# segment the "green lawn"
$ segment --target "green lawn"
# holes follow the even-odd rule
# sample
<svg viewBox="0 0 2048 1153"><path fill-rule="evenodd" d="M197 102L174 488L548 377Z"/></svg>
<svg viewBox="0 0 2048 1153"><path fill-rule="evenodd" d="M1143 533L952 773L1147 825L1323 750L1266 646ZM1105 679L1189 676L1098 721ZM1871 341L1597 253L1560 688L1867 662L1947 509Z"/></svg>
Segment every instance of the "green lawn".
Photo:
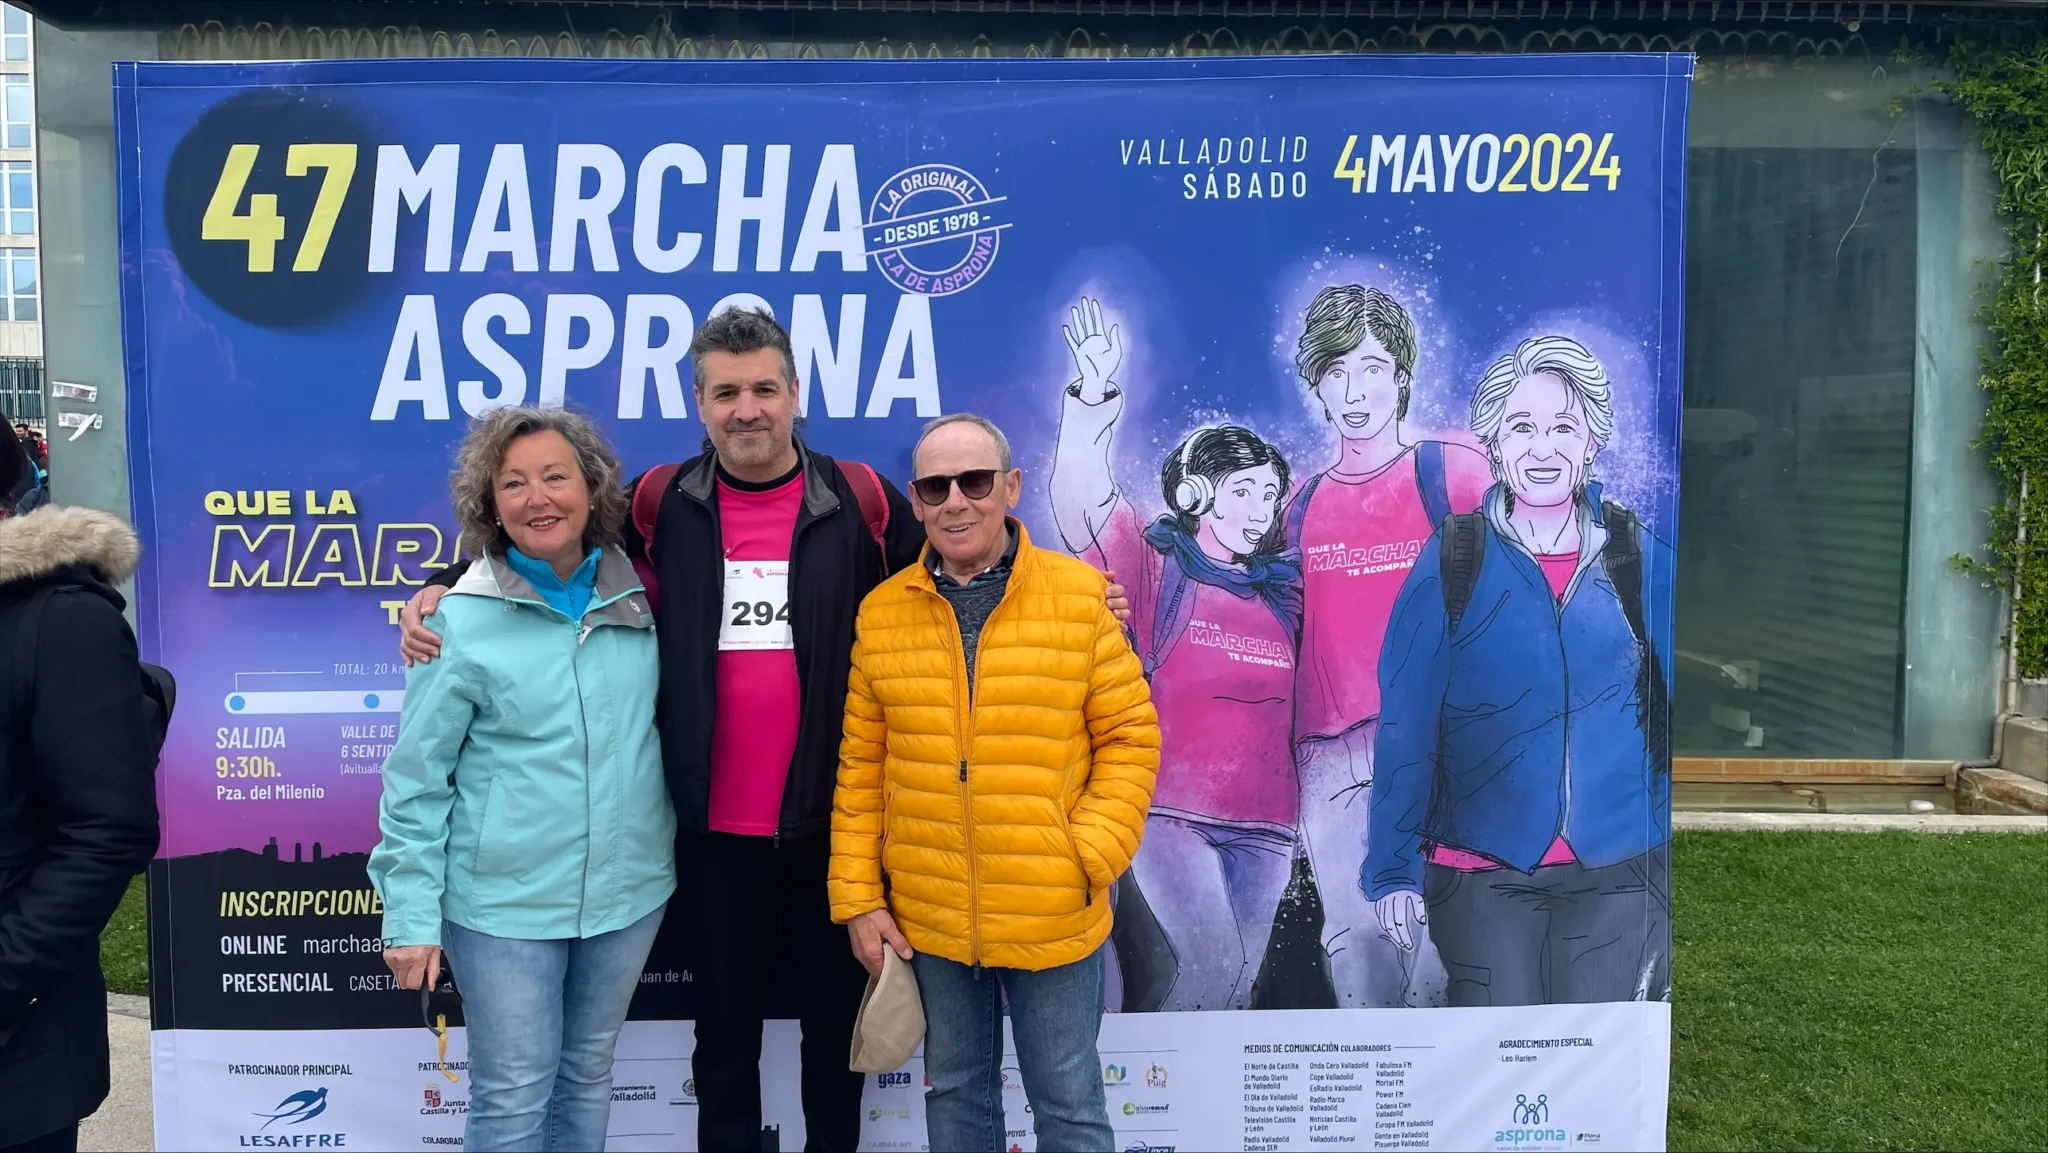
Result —
<svg viewBox="0 0 2048 1153"><path fill-rule="evenodd" d="M1675 993L1670 1145L1673 1150L2048 1149L2048 836L1746 833L1685 833L1675 845ZM104 936L103 953L111 989L146 992L143 901L139 881Z"/></svg>
<svg viewBox="0 0 2048 1153"><path fill-rule="evenodd" d="M1678 836L1674 864L1674 1049L1669 1133L1673 1150L1774 1149L2048 1149L2048 835L1689 833Z"/></svg>
<svg viewBox="0 0 2048 1153"><path fill-rule="evenodd" d="M102 962L109 990L118 993L146 995L148 991L148 960L146 929L146 903L142 879L138 877L131 884L119 907L102 935Z"/></svg>

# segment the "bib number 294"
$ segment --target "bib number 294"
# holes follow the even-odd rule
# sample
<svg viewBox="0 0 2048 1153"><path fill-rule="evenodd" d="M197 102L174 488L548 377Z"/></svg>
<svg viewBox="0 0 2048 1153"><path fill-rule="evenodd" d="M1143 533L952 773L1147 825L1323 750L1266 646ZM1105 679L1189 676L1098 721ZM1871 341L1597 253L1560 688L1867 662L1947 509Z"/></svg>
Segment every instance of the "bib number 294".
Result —
<svg viewBox="0 0 2048 1153"><path fill-rule="evenodd" d="M786 601L779 606L767 601L738 601L729 606L733 614L730 624L735 627L765 626L789 621L789 607Z"/></svg>
<svg viewBox="0 0 2048 1153"><path fill-rule="evenodd" d="M724 599L725 611L721 619L719 645L720 650L766 650L789 649L793 647L788 590L788 565L786 561L728 561L725 566Z"/></svg>

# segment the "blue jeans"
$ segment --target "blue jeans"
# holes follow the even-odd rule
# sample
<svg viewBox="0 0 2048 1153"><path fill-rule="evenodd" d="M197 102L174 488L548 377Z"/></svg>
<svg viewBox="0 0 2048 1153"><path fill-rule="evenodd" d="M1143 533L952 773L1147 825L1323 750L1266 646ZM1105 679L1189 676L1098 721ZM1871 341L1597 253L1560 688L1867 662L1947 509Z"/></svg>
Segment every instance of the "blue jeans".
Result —
<svg viewBox="0 0 2048 1153"><path fill-rule="evenodd" d="M585 939L531 940L497 938L444 921L443 943L461 995L467 1028L470 1093L463 1148L476 1152L604 1150L610 1107L615 1045L664 912L659 908L626 928Z"/></svg>
<svg viewBox="0 0 2048 1153"><path fill-rule="evenodd" d="M1038 1149L1046 1153L1113 1150L1114 1134L1108 1119L1097 1041L1104 1004L1104 950L1100 948L1080 961L1042 971L970 967L926 953L915 954L913 964L928 1025L924 1045L928 1144L934 1150L999 1151L1007 1147L1001 1076L1004 1052L1002 994L1007 994L1020 1071L1033 1117Z"/></svg>

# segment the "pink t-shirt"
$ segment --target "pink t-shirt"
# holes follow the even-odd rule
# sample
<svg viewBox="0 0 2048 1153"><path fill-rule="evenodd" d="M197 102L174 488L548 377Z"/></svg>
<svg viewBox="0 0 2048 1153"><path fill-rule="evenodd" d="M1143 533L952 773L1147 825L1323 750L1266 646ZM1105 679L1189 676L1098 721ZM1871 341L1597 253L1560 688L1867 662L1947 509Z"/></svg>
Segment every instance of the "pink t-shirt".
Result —
<svg viewBox="0 0 2048 1153"><path fill-rule="evenodd" d="M1577 568L1578 553L1561 554L1534 554L1554 597L1562 598ZM1428 858L1431 863L1464 872L1477 872L1500 868L1499 864L1481 856L1451 848L1432 846ZM1572 862L1577 859L1563 836L1559 835L1538 862L1538 867Z"/></svg>
<svg viewBox="0 0 2048 1153"><path fill-rule="evenodd" d="M757 650L719 650L716 661L716 707L713 721L710 772L709 828L718 832L765 836L777 833L783 789L796 745L800 721L800 682L793 648ZM717 485L724 558L729 561L787 561L803 496L802 473L768 491L748 491L730 486L722 477Z"/></svg>
<svg viewBox="0 0 2048 1153"><path fill-rule="evenodd" d="M1371 477L1358 478L1325 471L1311 498L1297 543L1303 554L1305 607L1294 733L1296 740L1336 736L1378 716L1380 702L1377 663L1395 599L1422 548L1436 530L1422 498L1415 451L1411 448ZM1453 512L1470 512L1485 492L1471 477L1485 475L1478 467L1453 467L1453 457L1477 455L1461 446L1445 445L1448 495Z"/></svg>
<svg viewBox="0 0 2048 1153"><path fill-rule="evenodd" d="M1161 732L1162 758L1152 805L1152 812L1214 823L1292 831L1299 817L1299 790L1288 733L1295 679L1293 640L1262 597L1248 597L1189 578L1185 593L1194 597L1187 625L1155 672L1151 688ZM1082 554L1091 563L1117 572L1132 601L1132 627L1141 657L1150 650L1155 611L1162 611L1164 557L1144 541L1139 520L1128 503L1119 499L1095 547Z"/></svg>
<svg viewBox="0 0 2048 1153"><path fill-rule="evenodd" d="M1563 554L1534 554L1555 598L1562 599L1576 570L1579 557L1575 552Z"/></svg>

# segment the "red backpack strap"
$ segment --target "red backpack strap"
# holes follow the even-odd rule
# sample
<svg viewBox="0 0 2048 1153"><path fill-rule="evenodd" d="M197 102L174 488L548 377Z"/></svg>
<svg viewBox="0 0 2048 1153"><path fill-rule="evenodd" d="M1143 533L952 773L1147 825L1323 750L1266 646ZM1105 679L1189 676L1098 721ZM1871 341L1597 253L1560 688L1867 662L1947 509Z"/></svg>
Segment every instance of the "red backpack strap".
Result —
<svg viewBox="0 0 2048 1153"><path fill-rule="evenodd" d="M630 509L630 518L644 545L642 558L634 561L633 566L647 596L650 612L658 617L660 610L660 589L653 560L656 529L661 500L673 483L682 465L672 463L657 466L645 472L635 487Z"/></svg>
<svg viewBox="0 0 2048 1153"><path fill-rule="evenodd" d="M655 466L644 473L634 491L630 514L631 520L647 552L652 555L661 500L680 470L681 464L672 463Z"/></svg>
<svg viewBox="0 0 2048 1153"><path fill-rule="evenodd" d="M890 517L890 509L879 478L873 469L864 463L840 460L835 462L844 478L855 494L870 536L881 554L885 575L889 569L886 535Z"/></svg>

